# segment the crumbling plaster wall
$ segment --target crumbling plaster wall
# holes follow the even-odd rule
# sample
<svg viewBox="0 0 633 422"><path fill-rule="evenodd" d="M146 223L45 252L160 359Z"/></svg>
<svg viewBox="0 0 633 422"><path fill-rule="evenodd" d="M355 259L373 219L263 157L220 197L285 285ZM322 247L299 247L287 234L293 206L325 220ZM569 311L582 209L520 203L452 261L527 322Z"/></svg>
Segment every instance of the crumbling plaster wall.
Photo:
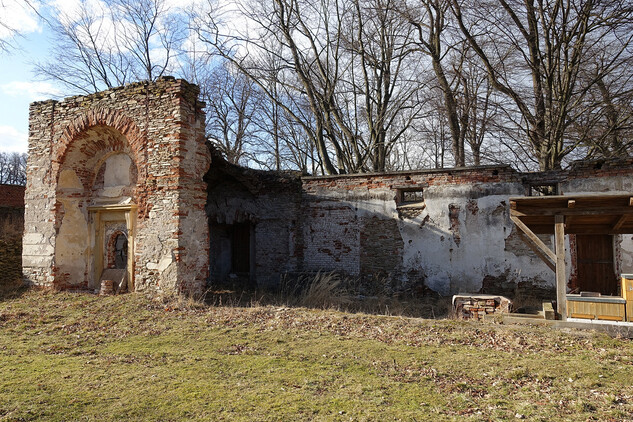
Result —
<svg viewBox="0 0 633 422"><path fill-rule="evenodd" d="M552 272L523 245L508 249L505 241L514 228L508 213L508 197L526 194L518 173L507 167L482 167L462 170L426 171L393 174L304 178L304 268L311 271L322 269L338 270L353 275L381 274L389 278L397 278L401 284L421 283L442 294L481 290L485 279L503 277L510 285L523 281L546 283ZM414 213L397 205L397 191L417 188L423 190L424 204ZM362 242L367 231L373 232L370 241Z"/></svg>
<svg viewBox="0 0 633 422"><path fill-rule="evenodd" d="M509 197L528 195L530 184L557 183L562 194L596 192L631 193L633 168L629 162L618 162L593 168L577 166L568 171L520 174L505 166L384 174L303 178L303 270L338 270L354 276L383 274L386 280L397 278L402 285L421 283L442 294L466 292L510 290L520 285L552 289L554 285L554 274L527 246L518 236L516 228L509 218ZM616 253L621 273L633 269L633 248L631 235L616 237ZM399 207L397 201L398 190L409 190L417 187L423 190L424 204L415 210ZM567 236L567 277L572 277L570 240ZM553 248L551 235L541 235L542 239Z"/></svg>
<svg viewBox="0 0 633 422"><path fill-rule="evenodd" d="M204 141L204 104L197 100L198 88L181 80L163 78L153 83L141 82L86 96L71 97L61 101L34 102L30 107L29 150L27 177L23 264L25 276L30 283L42 286L87 286L90 280L91 257L86 256L94 244L87 245L86 229L91 224L88 206L132 203L138 206L135 237L134 272L136 289L179 290L195 291L202 289L208 268L204 251L209 249L204 208L206 200L206 186L202 179L210 160ZM127 192L116 176L104 176L104 187L96 183L103 164L112 154L125 154L136 171Z"/></svg>

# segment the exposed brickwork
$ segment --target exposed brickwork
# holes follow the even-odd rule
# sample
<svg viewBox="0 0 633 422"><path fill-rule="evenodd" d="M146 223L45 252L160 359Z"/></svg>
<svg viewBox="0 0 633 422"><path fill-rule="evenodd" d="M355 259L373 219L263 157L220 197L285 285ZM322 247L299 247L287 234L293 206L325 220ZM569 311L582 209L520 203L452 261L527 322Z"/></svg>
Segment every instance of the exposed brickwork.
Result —
<svg viewBox="0 0 633 422"><path fill-rule="evenodd" d="M31 104L30 117L23 262L25 275L32 284L100 288L94 275L97 260L102 258L104 269L112 265L114 231L132 233L128 239L134 245L133 270L135 289L199 292L207 280L247 278L261 286L276 286L284 273L336 270L352 276L379 276L404 289L422 284L442 294L523 286L547 287L553 283L553 273L521 242L509 217L508 197L526 195L534 184L556 184L560 193L585 192L633 192L633 165L631 160L593 162L574 165L571 169L539 173L520 173L507 166L502 166L300 178L297 174L255 171L230 165L205 143L203 105L197 100L198 88L184 81L165 78L154 83L142 82L91 95ZM630 236L617 239L618 270L633 272L633 241ZM233 259L233 253L248 254L248 258ZM403 192L421 194L404 200Z"/></svg>
<svg viewBox="0 0 633 422"><path fill-rule="evenodd" d="M249 275L250 281L262 287L275 287L284 273L297 271L302 263L302 234L297 223L301 217L301 186L299 177L292 173L263 172L235 166L223 161L212 148L213 163L205 179L208 185L207 215L209 219L211 242L210 266L212 283L226 281L231 271L231 256L234 239L230 235L231 227L237 224L247 224L252 227L251 267Z"/></svg>
<svg viewBox="0 0 633 422"><path fill-rule="evenodd" d="M453 298L453 306L455 314L459 319L467 319L482 320L485 316L490 315L508 313L512 310L512 303L509 299L502 296L493 297L491 296L464 296L460 295Z"/></svg>
<svg viewBox="0 0 633 422"><path fill-rule="evenodd" d="M562 193L591 192L633 191L633 167L630 161L584 163L569 170L534 173L519 173L506 166L490 166L475 168L417 171L381 174L303 177L304 207L304 267L313 270L340 270L354 276L380 272L387 267L394 268L388 272L391 279L399 279L403 285L424 280L427 286L443 294L502 290L530 286L546 290L554 281L553 274L517 235L508 211L509 197L527 195L532 184L557 183ZM397 192L415 188L424 190L424 204L413 210L397 206ZM379 233L396 243L403 245L400 249L368 240L376 239ZM392 227L380 226L385 221L397 222L397 232ZM633 245L628 238L625 246L618 246L632 253ZM632 262L619 267L631 269Z"/></svg>
<svg viewBox="0 0 633 422"><path fill-rule="evenodd" d="M7 185L0 185L0 286L16 285L20 283L22 270L21 262L22 246L21 238L24 226L24 193L25 189L23 186Z"/></svg>
<svg viewBox="0 0 633 422"><path fill-rule="evenodd" d="M24 200L25 188L24 186L0 184L0 207L4 207L24 209Z"/></svg>
<svg viewBox="0 0 633 422"><path fill-rule="evenodd" d="M69 285L95 287L97 281L91 272L95 264L87 243L72 238L77 231L95 237L89 207L120 203L137 205L137 216L134 222L134 276L137 289L201 291L207 276L207 260L198 256L208 250L208 236L205 221L206 186L202 179L210 161L204 142L204 125L203 104L197 100L198 88L181 80L163 78L154 83L141 82L87 96L70 97L61 102L51 101L33 103L30 108L29 155L27 166L26 212L27 230L24 239L25 275L31 283L44 286ZM117 164L111 157L122 153L131 159L129 175L125 185L112 194L113 188L103 188L104 164ZM57 244L59 235L65 240Z"/></svg>
<svg viewBox="0 0 633 422"><path fill-rule="evenodd" d="M400 271L402 264L402 252L404 245L398 227L397 220L391 219L380 219L376 216L369 218L364 218L361 223L362 227L360 235L360 272L364 274L370 274L378 276L396 273ZM337 245L344 245L344 241L338 240Z"/></svg>

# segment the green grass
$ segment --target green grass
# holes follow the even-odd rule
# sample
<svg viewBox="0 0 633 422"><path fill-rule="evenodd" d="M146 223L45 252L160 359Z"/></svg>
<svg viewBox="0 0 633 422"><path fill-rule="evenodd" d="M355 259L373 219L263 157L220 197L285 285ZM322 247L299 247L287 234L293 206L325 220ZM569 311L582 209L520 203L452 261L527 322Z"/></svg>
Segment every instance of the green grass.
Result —
<svg viewBox="0 0 633 422"><path fill-rule="evenodd" d="M513 327L443 320L429 320L282 307L220 307L188 306L152 301L139 294L104 297L72 293L27 291L0 299L0 420L368 420L614 420L633 420L633 342L588 333L552 331L543 328Z"/></svg>

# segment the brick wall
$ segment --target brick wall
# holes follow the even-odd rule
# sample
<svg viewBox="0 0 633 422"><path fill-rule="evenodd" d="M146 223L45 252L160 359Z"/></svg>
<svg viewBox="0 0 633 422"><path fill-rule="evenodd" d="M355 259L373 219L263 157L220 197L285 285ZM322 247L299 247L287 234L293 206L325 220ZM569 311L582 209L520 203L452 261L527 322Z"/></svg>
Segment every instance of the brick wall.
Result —
<svg viewBox="0 0 633 422"><path fill-rule="evenodd" d="M29 139L29 155L27 165L26 210L25 217L27 230L24 236L24 273L31 283L42 286L65 285L95 287L98 281L93 274L95 263L87 240L94 236L89 208L106 204L135 204L138 211L135 226L134 276L137 289L200 291L207 277L208 236L204 211L206 188L202 178L208 168L210 158L204 143L204 104L197 100L198 88L184 81L166 77L152 83L140 82L90 95L73 97L60 101L34 102L30 108ZM114 194L102 191L97 173L113 154L124 154L132 160L130 185ZM59 236L63 236L63 241L57 242Z"/></svg>
<svg viewBox="0 0 633 422"><path fill-rule="evenodd" d="M508 197L526 195L531 184L558 183L561 193L584 192L633 192L631 160L576 164L570 170L523 174L504 166L300 178L297 174L254 171L230 165L205 144L203 104L197 100L198 88L184 81L165 77L153 83L141 82L91 95L31 104L30 116L23 258L25 275L33 285L95 287L93 245L95 233L94 207L136 205L137 217L124 228L134 231L134 278L137 289L199 292L219 259L227 259L220 249L229 236L227 226L248 222L252 241L250 275L260 285L275 285L285 272L339 271L352 276L379 276L393 281L400 288L422 283L440 293L474 292L515 285L552 286L554 274L518 240L508 212ZM618 239L618 256L622 257L621 269L633 271L633 238ZM126 164L126 185L107 186L108 166Z"/></svg>
<svg viewBox="0 0 633 422"><path fill-rule="evenodd" d="M610 192L633 192L633 169L631 159L580 163L567 170L531 173L519 173L506 166L489 166L474 168L418 171L384 174L348 175L303 178L304 268L311 270L339 270L354 276L384 274L404 287L421 283L442 294L453 294L461 292L512 293L513 288L532 286L536 288L548 290L554 285L554 275L518 237L508 212L509 197L527 195L532 184L557 183L561 193ZM616 244L620 260L619 269L633 268L633 237L621 235ZM398 205L399 192L415 189L422 190L423 201L411 208Z"/></svg>
<svg viewBox="0 0 633 422"><path fill-rule="evenodd" d="M22 244L21 239L24 226L24 186L0 185L0 286L15 285L21 284L22 276L21 256L22 250Z"/></svg>
<svg viewBox="0 0 633 422"><path fill-rule="evenodd" d="M25 186L0 184L0 207L19 208L21 209L24 208L24 200Z"/></svg>
<svg viewBox="0 0 633 422"><path fill-rule="evenodd" d="M298 229L298 221L300 217L301 187L299 178L295 173L266 172L247 169L232 165L224 161L212 148L213 160L210 170L205 177L208 187L208 201L206 209L209 220L211 243L210 265L212 282L225 282L230 270L230 252L224 249L231 249L231 240L227 232L234 224L249 224L252 228L252 242L250 280L261 287L277 286L283 274L297 271L302 251L302 239Z"/></svg>

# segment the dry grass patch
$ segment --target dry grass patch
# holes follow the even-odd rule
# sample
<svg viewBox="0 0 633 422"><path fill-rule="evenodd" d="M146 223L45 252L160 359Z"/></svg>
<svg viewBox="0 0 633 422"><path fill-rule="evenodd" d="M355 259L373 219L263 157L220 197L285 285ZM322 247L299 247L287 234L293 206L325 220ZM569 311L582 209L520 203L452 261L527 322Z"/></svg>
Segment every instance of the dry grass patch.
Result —
<svg viewBox="0 0 633 422"><path fill-rule="evenodd" d="M151 300L139 294L104 297L82 294L29 291L0 301L0 420L15 420L451 420L633 420L633 343L584 332L566 333L539 328L497 326L455 321L353 314L338 311L272 306L202 306L197 303Z"/></svg>

